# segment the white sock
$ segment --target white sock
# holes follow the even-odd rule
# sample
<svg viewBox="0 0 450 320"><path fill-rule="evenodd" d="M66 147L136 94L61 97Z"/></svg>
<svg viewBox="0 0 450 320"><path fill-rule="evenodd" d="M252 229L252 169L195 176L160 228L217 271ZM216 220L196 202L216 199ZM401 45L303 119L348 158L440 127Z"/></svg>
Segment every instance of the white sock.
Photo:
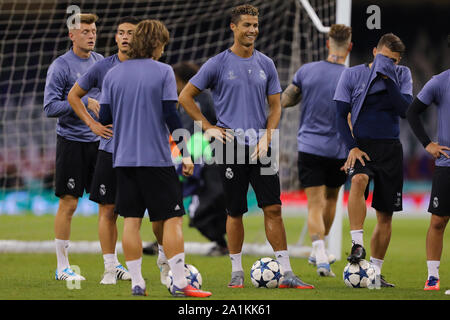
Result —
<svg viewBox="0 0 450 320"><path fill-rule="evenodd" d="M328 263L328 258L325 249L325 241L323 240L317 240L312 242L312 246L315 253L316 261L316 265L324 263Z"/></svg>
<svg viewBox="0 0 450 320"><path fill-rule="evenodd" d="M352 230L350 231L351 235L351 239L356 243L354 244L358 244L362 246L363 246L363 230L361 229L359 230Z"/></svg>
<svg viewBox="0 0 450 320"><path fill-rule="evenodd" d="M160 260L167 261L167 257L166 257L164 252L163 245L158 244L158 260Z"/></svg>
<svg viewBox="0 0 450 320"><path fill-rule="evenodd" d="M177 254L168 260L168 263L172 272L173 276L173 284L176 286L181 289L184 288L188 285L187 280L185 276L184 268L185 260L185 256L184 252L180 252L182 253Z"/></svg>
<svg viewBox="0 0 450 320"><path fill-rule="evenodd" d="M142 257L136 260L126 261L126 264L130 273L131 277L132 284L132 288L138 285L143 289L147 288L146 287L145 281L142 276L141 269L142 261Z"/></svg>
<svg viewBox="0 0 450 320"><path fill-rule="evenodd" d="M378 259L371 257L370 256L370 261L373 266L377 275L381 274L381 271L384 260Z"/></svg>
<svg viewBox="0 0 450 320"><path fill-rule="evenodd" d="M310 254L310 257L315 257L315 249L313 246Z"/></svg>
<svg viewBox="0 0 450 320"><path fill-rule="evenodd" d="M58 272L60 272L70 266L68 258L68 256L69 240L63 240L55 239L55 243L57 260L57 268Z"/></svg>
<svg viewBox="0 0 450 320"><path fill-rule="evenodd" d="M242 262L242 252L235 254L229 254L231 260L232 268L232 272L239 271L243 271Z"/></svg>
<svg viewBox="0 0 450 320"><path fill-rule="evenodd" d="M117 249L115 249L114 256L115 262L115 266L117 266L121 264L118 259L117 256Z"/></svg>
<svg viewBox="0 0 450 320"><path fill-rule="evenodd" d="M113 268L119 264L120 263L116 263L117 258L115 254L104 254L103 256L105 268L105 270L108 269Z"/></svg>
<svg viewBox="0 0 450 320"><path fill-rule="evenodd" d="M289 255L287 250L283 250L279 251L275 251L274 253L277 261L280 263L283 273L290 271L292 271L292 268L291 268Z"/></svg>
<svg viewBox="0 0 450 320"><path fill-rule="evenodd" d="M439 279L439 271L440 261L438 260L429 260L427 261L428 273L428 279L431 275L432 276L436 278Z"/></svg>

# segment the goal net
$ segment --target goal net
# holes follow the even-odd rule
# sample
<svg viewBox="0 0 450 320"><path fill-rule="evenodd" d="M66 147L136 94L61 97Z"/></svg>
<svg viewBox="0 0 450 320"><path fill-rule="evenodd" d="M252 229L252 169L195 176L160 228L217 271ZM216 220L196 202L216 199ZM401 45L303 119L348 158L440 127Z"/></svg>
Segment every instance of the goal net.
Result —
<svg viewBox="0 0 450 320"><path fill-rule="evenodd" d="M56 144L55 119L46 118L43 111L43 96L47 70L52 61L70 48L66 23L68 17L67 8L72 5L72 1L40 0L1 0L0 5L0 214L13 214L28 210L36 214L55 213L57 206L53 203L48 203L53 195L53 182ZM123 16L132 16L142 19L150 18L162 20L170 30L171 39L165 50L162 61L171 64L187 60L201 65L210 57L230 47L233 41L232 33L229 27L229 14L231 8L244 2L233 0L162 0L158 1L140 0L102 0L94 1L80 0L75 4L84 12L96 13L99 17L97 24L98 34L96 51L107 57L117 51L114 39L117 21ZM256 43L256 48L273 59L276 65L283 89L289 84L296 70L304 63L326 58L326 34L319 32L298 0L280 0L276 1L256 0L247 2L257 7L260 12L259 38ZM299 188L296 163L297 155L296 137L299 119L299 107L284 111L280 125L280 175L282 190L295 190ZM309 0L311 6L324 25L328 26L335 22L336 0ZM82 210L96 212L96 207L86 203Z"/></svg>

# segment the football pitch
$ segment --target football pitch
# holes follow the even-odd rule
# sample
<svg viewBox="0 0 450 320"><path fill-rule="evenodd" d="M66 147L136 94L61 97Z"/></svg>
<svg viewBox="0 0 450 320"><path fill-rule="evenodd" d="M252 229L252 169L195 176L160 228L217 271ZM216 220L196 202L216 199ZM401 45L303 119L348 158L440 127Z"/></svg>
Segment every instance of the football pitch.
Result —
<svg viewBox="0 0 450 320"><path fill-rule="evenodd" d="M396 288L383 288L379 290L353 289L345 286L342 279L342 272L346 263L345 259L351 247L349 234L348 219L344 218L342 259L331 266L336 278L319 278L314 267L308 264L305 258L291 258L291 264L294 271L302 280L315 286L315 290L279 289L258 289L253 287L249 274L251 266L259 257L247 255L242 258L245 272L245 289L231 289L226 286L230 278L231 266L228 256L215 257L187 254L186 263L195 265L201 272L203 279L203 289L213 292L211 300L450 300L450 295L444 295L445 290L450 289L450 256L448 252L450 238L447 233L444 239L444 250L440 268L441 290L436 292L425 292L423 288L427 275L425 251L425 238L429 221L425 213L422 218L407 219L394 216L391 244L386 257L382 272L387 280L395 284ZM104 271L101 254L90 254L70 253L70 264L79 266L82 274L87 280L81 282L79 287L70 287L63 281L54 281L56 258L54 253L0 253L1 272L0 300L124 300L128 299L141 300L173 300L168 291L159 281L159 272L156 266L156 256L143 255L143 275L146 280L149 295L145 297L131 297L130 281L119 281L117 285L107 286L98 284ZM53 240L53 216L19 215L21 216L0 216L0 239L5 240L40 241ZM74 216L72 223L71 241L97 241L97 217ZM246 242L265 243L262 216L257 214L245 216ZM284 217L289 245L297 242L305 219L301 217ZM208 242L196 230L188 226L186 216L184 230L186 242ZM370 236L375 223L375 218L368 218L365 228L365 240L368 258L370 254ZM144 219L141 232L142 240L148 242L154 240L149 221ZM120 238L123 224L119 217L118 224ZM119 260L124 264L123 255L119 255Z"/></svg>

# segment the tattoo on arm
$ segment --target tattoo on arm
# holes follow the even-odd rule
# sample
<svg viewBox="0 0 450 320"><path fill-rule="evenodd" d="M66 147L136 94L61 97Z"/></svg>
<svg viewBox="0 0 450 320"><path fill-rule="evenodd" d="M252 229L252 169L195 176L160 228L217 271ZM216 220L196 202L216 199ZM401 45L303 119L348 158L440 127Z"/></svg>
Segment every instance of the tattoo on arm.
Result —
<svg viewBox="0 0 450 320"><path fill-rule="evenodd" d="M282 94L281 103L282 107L285 108L294 106L300 102L301 98L301 89L293 84L290 84L285 90Z"/></svg>

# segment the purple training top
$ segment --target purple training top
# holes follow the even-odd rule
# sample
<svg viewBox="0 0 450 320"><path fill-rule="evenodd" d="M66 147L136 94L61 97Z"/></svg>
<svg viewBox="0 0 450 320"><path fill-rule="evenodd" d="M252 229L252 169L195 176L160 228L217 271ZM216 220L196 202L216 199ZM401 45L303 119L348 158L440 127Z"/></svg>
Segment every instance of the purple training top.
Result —
<svg viewBox="0 0 450 320"><path fill-rule="evenodd" d="M334 93L340 76L346 66L326 61L319 61L306 64L300 67L294 76L293 80L293 84L300 88L302 94L300 124L297 137L298 143L298 151L330 158L341 159L346 158L348 151L338 132L336 120L336 107L333 99Z"/></svg>
<svg viewBox="0 0 450 320"><path fill-rule="evenodd" d="M432 77L425 85L419 93L417 97L421 102L429 106L433 103L436 105L438 114L438 143L441 145L450 147L450 69ZM450 166L450 159L443 156L436 159L435 164L438 166ZM446 151L448 155L450 152Z"/></svg>
<svg viewBox="0 0 450 320"><path fill-rule="evenodd" d="M95 52L91 52L90 57L86 59L81 58L76 55L71 48L68 52L55 59L48 69L44 94L44 111L48 117L58 117L57 121L56 130L57 134L69 140L83 142L89 142L98 141L99 137L93 133L90 129L75 113L67 100L67 95L77 80L92 66L98 61L102 60L103 56ZM92 88L82 100L87 107L88 103L88 97L98 99L100 92L98 88ZM93 113L89 110L91 116L95 117Z"/></svg>
<svg viewBox="0 0 450 320"><path fill-rule="evenodd" d="M113 55L95 63L86 73L77 80L78 85L85 91L89 91L94 88L98 88L99 92L102 90L102 86L103 80L106 74L111 68L122 62L119 59L117 54ZM113 147L112 138L107 139L100 137L99 149L107 152L112 153Z"/></svg>
<svg viewBox="0 0 450 320"><path fill-rule="evenodd" d="M164 167L173 165L169 143L169 132L163 114L163 106L162 101L178 101L174 71L169 65L150 59L131 59L123 62L110 69L104 78L100 103L110 105L114 126L113 133L113 167Z"/></svg>
<svg viewBox="0 0 450 320"><path fill-rule="evenodd" d="M243 144L244 138L246 144L255 145L262 134L259 130L266 129L267 119L267 107L266 100L268 96L280 93L281 89L276 68L272 60L261 52L254 50L253 55L248 58L239 57L229 49L211 58L203 65L195 76L189 81L200 90L211 89L217 118L216 126L233 129L239 141Z"/></svg>

